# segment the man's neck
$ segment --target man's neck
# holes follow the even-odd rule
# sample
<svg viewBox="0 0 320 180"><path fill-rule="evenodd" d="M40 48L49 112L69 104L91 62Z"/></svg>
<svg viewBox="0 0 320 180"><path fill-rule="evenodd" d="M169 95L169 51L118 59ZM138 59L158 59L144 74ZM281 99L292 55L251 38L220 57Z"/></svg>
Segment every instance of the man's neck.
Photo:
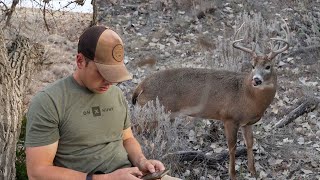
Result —
<svg viewBox="0 0 320 180"><path fill-rule="evenodd" d="M81 79L79 75L79 73L80 72L76 71L73 73L73 77L75 80L80 86L84 86L84 84Z"/></svg>

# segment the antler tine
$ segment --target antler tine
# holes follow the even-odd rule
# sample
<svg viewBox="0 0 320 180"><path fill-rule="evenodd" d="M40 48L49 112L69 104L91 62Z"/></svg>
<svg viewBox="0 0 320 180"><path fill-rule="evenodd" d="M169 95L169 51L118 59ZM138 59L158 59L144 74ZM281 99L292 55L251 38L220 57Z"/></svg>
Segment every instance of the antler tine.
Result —
<svg viewBox="0 0 320 180"><path fill-rule="evenodd" d="M271 51L268 56L269 59L272 59L279 54L285 51L289 48L289 44L288 39L289 29L286 22L282 19L282 20L284 23L286 28L282 28L284 27L281 28L286 32L286 38L285 40L280 38L270 38L271 40L280 41L284 42L285 44L285 46L284 47L279 49L275 51L271 50Z"/></svg>
<svg viewBox="0 0 320 180"><path fill-rule="evenodd" d="M254 50L235 44L237 43L243 40L244 39L240 39L236 40L235 39L236 38L238 37L238 33L239 33L241 28L242 28L245 23L244 22L236 32L234 38L235 36L233 43L232 44L233 47L249 53L252 54L254 54Z"/></svg>

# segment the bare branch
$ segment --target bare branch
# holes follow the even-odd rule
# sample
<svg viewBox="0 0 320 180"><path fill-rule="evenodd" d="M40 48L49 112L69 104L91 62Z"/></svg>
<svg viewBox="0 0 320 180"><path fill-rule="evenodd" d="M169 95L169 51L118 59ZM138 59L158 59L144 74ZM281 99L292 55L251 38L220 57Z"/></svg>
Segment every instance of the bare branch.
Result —
<svg viewBox="0 0 320 180"><path fill-rule="evenodd" d="M2 1L0 1L0 4L4 4L3 5L7 11L9 9L7 5Z"/></svg>
<svg viewBox="0 0 320 180"><path fill-rule="evenodd" d="M178 158L177 160L180 162L189 161L194 162L196 161L205 162L207 165L212 166L222 162L228 160L229 155L227 151L219 153L212 155L207 155L204 153L200 151L179 151L177 152L169 153L163 156L163 159L173 159ZM236 150L236 157L245 156L247 155L246 149L245 147L241 147Z"/></svg>
<svg viewBox="0 0 320 180"><path fill-rule="evenodd" d="M10 10L5 14L7 15L5 15L7 19L6 18L6 22L4 28L8 27L10 25L10 21L12 17L12 15L15 10L16 6L19 2L19 0L13 0L12 3Z"/></svg>
<svg viewBox="0 0 320 180"><path fill-rule="evenodd" d="M50 31L49 26L46 19L46 8L47 2L45 1L43 8L43 17L45 24L45 26L48 32Z"/></svg>

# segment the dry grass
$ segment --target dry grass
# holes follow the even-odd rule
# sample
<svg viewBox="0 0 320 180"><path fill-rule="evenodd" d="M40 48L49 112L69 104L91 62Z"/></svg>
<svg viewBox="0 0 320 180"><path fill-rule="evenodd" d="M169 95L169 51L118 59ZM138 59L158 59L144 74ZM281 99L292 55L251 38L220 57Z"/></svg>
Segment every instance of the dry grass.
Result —
<svg viewBox="0 0 320 180"><path fill-rule="evenodd" d="M141 144L143 151L148 158L161 160L169 169L170 167L172 173L176 173L180 172L179 166L180 168L179 162L174 160L174 158L167 159L165 158L168 154L186 149L188 144L188 142L181 140L185 138L183 132L186 126L185 119L177 118L174 121L170 120L170 112L165 112L164 108L157 99L155 103L151 101L142 107L138 105L134 107L131 114L132 124L132 128L135 136Z"/></svg>
<svg viewBox="0 0 320 180"><path fill-rule="evenodd" d="M185 151L183 152L192 151L197 149L210 150L205 144L209 141L218 141L219 136L223 136L223 131L214 122L213 124L206 121L191 119L188 117L180 117L170 118L170 112L166 112L157 99L156 102L151 101L141 108L138 104L133 108L131 112L132 128L135 136L141 144L143 151L148 158L161 160L171 171L171 175L185 179L198 179L203 175L208 173L209 168L205 162L198 161L190 162L181 162L178 155L174 153ZM225 176L227 172L224 167L223 175ZM199 143L203 145L203 147L199 147ZM193 169L193 173L189 171Z"/></svg>

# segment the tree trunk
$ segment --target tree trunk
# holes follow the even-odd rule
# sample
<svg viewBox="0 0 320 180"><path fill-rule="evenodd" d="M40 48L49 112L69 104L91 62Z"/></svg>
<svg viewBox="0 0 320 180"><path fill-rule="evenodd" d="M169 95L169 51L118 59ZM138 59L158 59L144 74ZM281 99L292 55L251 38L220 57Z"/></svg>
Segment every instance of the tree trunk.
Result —
<svg viewBox="0 0 320 180"><path fill-rule="evenodd" d="M97 5L96 0L92 0L91 3L93 8L92 19L90 23L90 27L91 26L97 25Z"/></svg>
<svg viewBox="0 0 320 180"><path fill-rule="evenodd" d="M31 46L29 39L19 36L14 40L10 48L6 48L4 37L2 32L0 32L0 179L9 180L14 180L16 176L15 168L16 150L16 146L20 132L22 118L25 108L23 104L23 100L26 94L30 81L32 73L33 75L37 71L43 56L44 48L42 45L38 44Z"/></svg>
<svg viewBox="0 0 320 180"><path fill-rule="evenodd" d="M14 12L16 7L19 2L19 0L13 0L12 3L10 10L8 10L8 12L6 14L6 21L5 26L4 28L8 27L10 24L10 20L11 22L12 15Z"/></svg>

